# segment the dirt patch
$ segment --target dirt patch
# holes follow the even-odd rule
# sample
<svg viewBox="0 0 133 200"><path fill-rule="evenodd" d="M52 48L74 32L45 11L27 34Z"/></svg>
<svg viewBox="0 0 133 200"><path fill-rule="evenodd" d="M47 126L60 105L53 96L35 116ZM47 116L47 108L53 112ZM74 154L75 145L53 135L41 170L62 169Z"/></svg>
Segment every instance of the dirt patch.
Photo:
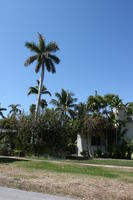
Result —
<svg viewBox="0 0 133 200"><path fill-rule="evenodd" d="M95 177L80 175L75 175L59 173L50 172L35 170L29 170L21 168L8 164L3 164L1 165L0 166L0 186L5 186L22 189L26 190L35 191L52 194L64 195L77 198L87 200L123 200L133 200L133 184L131 183L120 181L121 180L103 178Z"/></svg>

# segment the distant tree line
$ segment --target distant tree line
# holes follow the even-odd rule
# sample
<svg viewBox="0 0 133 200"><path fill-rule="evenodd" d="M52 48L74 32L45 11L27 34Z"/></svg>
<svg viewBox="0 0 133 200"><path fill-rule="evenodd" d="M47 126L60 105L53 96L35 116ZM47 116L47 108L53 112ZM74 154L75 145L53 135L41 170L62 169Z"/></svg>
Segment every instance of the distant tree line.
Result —
<svg viewBox="0 0 133 200"><path fill-rule="evenodd" d="M87 137L88 134L93 134L106 133L109 138L110 136L110 145L108 146L110 154L113 158L113 153L120 157L124 157L126 153L130 150L124 140L124 134L126 134L126 130L120 128L124 126L124 121L117 120L115 114L114 109L124 109L127 114L129 115L133 114L133 103L124 104L118 95L108 94L103 96L98 94L96 91L94 95L89 96L85 103L78 103L77 99L73 93L66 90L62 89L60 93L55 93L55 98L51 98L50 104L54 106L49 109L48 104L45 99L45 105L41 106L41 103L38 115L38 120L35 121L35 108L32 103L29 109L29 113L25 114L18 103L17 105L12 104L9 106L10 110L8 115L4 117L5 108L1 108L0 110L2 118L0 121L0 153L6 155L49 155L53 156L64 157L67 155L76 154L76 147L77 135L78 133L83 134ZM45 89L46 93L50 95L52 94ZM116 127L117 129L117 142L116 139ZM30 90L32 88L29 88L28 95ZM34 141L33 138L33 132L34 134Z"/></svg>

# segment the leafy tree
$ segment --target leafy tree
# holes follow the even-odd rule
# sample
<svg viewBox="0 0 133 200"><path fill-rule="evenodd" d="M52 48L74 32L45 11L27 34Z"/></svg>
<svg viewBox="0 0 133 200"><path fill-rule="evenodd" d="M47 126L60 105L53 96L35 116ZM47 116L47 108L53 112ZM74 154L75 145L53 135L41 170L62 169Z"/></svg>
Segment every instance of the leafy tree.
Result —
<svg viewBox="0 0 133 200"><path fill-rule="evenodd" d="M124 105L122 101L119 97L119 95L111 94L108 94L104 95L104 100L106 104L106 105L108 108L109 109L111 110L109 111L113 111L114 108L119 109L123 107Z"/></svg>
<svg viewBox="0 0 133 200"><path fill-rule="evenodd" d="M125 106L125 107L127 114L128 115L132 115L133 113L133 102L128 102Z"/></svg>
<svg viewBox="0 0 133 200"><path fill-rule="evenodd" d="M9 115L10 114L16 116L17 114L21 114L21 109L19 108L20 106L20 104L12 104L8 106L10 107Z"/></svg>
<svg viewBox="0 0 133 200"><path fill-rule="evenodd" d="M104 98L100 95L98 95L97 91L95 91L95 95L93 97L92 95L88 97L87 103L87 107L88 111L92 114L99 114L101 112L101 108L102 110L105 106Z"/></svg>
<svg viewBox="0 0 133 200"><path fill-rule="evenodd" d="M87 106L86 104L81 102L82 103L77 104L75 107L75 111L76 119L83 119L86 115L88 113Z"/></svg>
<svg viewBox="0 0 133 200"><path fill-rule="evenodd" d="M45 68L49 72L55 73L56 71L54 63L59 64L60 61L58 57L52 54L54 53L58 50L59 50L58 46L55 42L51 42L46 45L45 40L41 34L39 32L38 37L38 44L37 44L33 42L27 42L26 41L25 46L33 52L34 52L34 55L30 56L25 62L25 66L29 66L31 64L35 61L37 61L36 68L35 66L35 71L37 74L40 70L41 68L41 76L39 85L38 98L36 108L36 118L37 118L39 110L39 108L41 97L41 93L43 85L44 76Z"/></svg>
<svg viewBox="0 0 133 200"><path fill-rule="evenodd" d="M36 105L35 104L31 104L29 110L31 115L34 115L35 113Z"/></svg>
<svg viewBox="0 0 133 200"><path fill-rule="evenodd" d="M41 107L43 113L44 110L48 105L45 99L42 99L40 103L40 107Z"/></svg>
<svg viewBox="0 0 133 200"><path fill-rule="evenodd" d="M73 111L75 110L73 110L76 105L77 98L72 97L74 96L74 94L63 89L62 88L61 93L55 93L55 95L57 99L53 99L52 98L51 103L57 108L55 109L57 114L59 114L60 118L64 118L63 119L67 117L69 118L70 117L74 117L75 112Z"/></svg>

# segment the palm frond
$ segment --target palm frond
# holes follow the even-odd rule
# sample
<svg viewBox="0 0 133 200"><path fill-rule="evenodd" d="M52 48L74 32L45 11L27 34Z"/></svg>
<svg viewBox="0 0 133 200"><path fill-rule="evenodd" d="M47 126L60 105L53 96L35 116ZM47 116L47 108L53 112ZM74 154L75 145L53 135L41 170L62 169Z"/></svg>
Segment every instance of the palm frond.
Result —
<svg viewBox="0 0 133 200"><path fill-rule="evenodd" d="M0 112L0 116L3 118L5 118L2 112Z"/></svg>
<svg viewBox="0 0 133 200"><path fill-rule="evenodd" d="M38 90L34 87L30 87L28 92L27 95L29 96L31 94L38 94Z"/></svg>
<svg viewBox="0 0 133 200"><path fill-rule="evenodd" d="M28 49L31 49L29 50L36 53L40 53L40 50L36 44L37 43L31 42L26 42L25 45Z"/></svg>
<svg viewBox="0 0 133 200"><path fill-rule="evenodd" d="M61 99L61 97L60 93L56 92L55 95L58 99Z"/></svg>
<svg viewBox="0 0 133 200"><path fill-rule="evenodd" d="M47 71L50 72L51 72L51 66L49 61L48 58L45 62Z"/></svg>
<svg viewBox="0 0 133 200"><path fill-rule="evenodd" d="M53 99L49 102L55 106L58 106L58 101L54 99Z"/></svg>
<svg viewBox="0 0 133 200"><path fill-rule="evenodd" d="M36 81L37 83L38 88L39 86L40 81L39 80Z"/></svg>
<svg viewBox="0 0 133 200"><path fill-rule="evenodd" d="M25 61L24 65L27 66L28 66L34 62L38 57L39 56L35 55L30 57Z"/></svg>
<svg viewBox="0 0 133 200"><path fill-rule="evenodd" d="M38 73L41 67L41 63L39 62L38 61L35 68L35 72Z"/></svg>
<svg viewBox="0 0 133 200"><path fill-rule="evenodd" d="M51 96L51 94L44 85L42 87L41 94L49 94L47 95Z"/></svg>
<svg viewBox="0 0 133 200"><path fill-rule="evenodd" d="M56 52L58 49L59 51L59 49L58 45L54 42L50 42L46 47L46 51L49 52Z"/></svg>
<svg viewBox="0 0 133 200"><path fill-rule="evenodd" d="M6 111L8 109L4 108L0 108L0 111Z"/></svg>
<svg viewBox="0 0 133 200"><path fill-rule="evenodd" d="M39 47L40 51L43 52L44 52L45 46L45 42L44 38L42 34L38 33Z"/></svg>
<svg viewBox="0 0 133 200"><path fill-rule="evenodd" d="M57 64L61 63L60 62L60 60L57 56L49 54L49 56L52 60L53 61Z"/></svg>
<svg viewBox="0 0 133 200"><path fill-rule="evenodd" d="M50 70L52 73L56 73L56 70L54 65L52 61L50 59L49 62L50 66Z"/></svg>

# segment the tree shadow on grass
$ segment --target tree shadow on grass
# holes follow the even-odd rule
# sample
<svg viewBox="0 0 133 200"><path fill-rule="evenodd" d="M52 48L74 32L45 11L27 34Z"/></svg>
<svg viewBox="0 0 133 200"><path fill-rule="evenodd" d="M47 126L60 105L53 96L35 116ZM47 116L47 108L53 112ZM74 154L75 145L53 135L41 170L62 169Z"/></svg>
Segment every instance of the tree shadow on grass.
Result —
<svg viewBox="0 0 133 200"><path fill-rule="evenodd" d="M8 163L12 163L18 161L27 161L29 160L23 159L12 158L6 157L0 157L0 164Z"/></svg>

